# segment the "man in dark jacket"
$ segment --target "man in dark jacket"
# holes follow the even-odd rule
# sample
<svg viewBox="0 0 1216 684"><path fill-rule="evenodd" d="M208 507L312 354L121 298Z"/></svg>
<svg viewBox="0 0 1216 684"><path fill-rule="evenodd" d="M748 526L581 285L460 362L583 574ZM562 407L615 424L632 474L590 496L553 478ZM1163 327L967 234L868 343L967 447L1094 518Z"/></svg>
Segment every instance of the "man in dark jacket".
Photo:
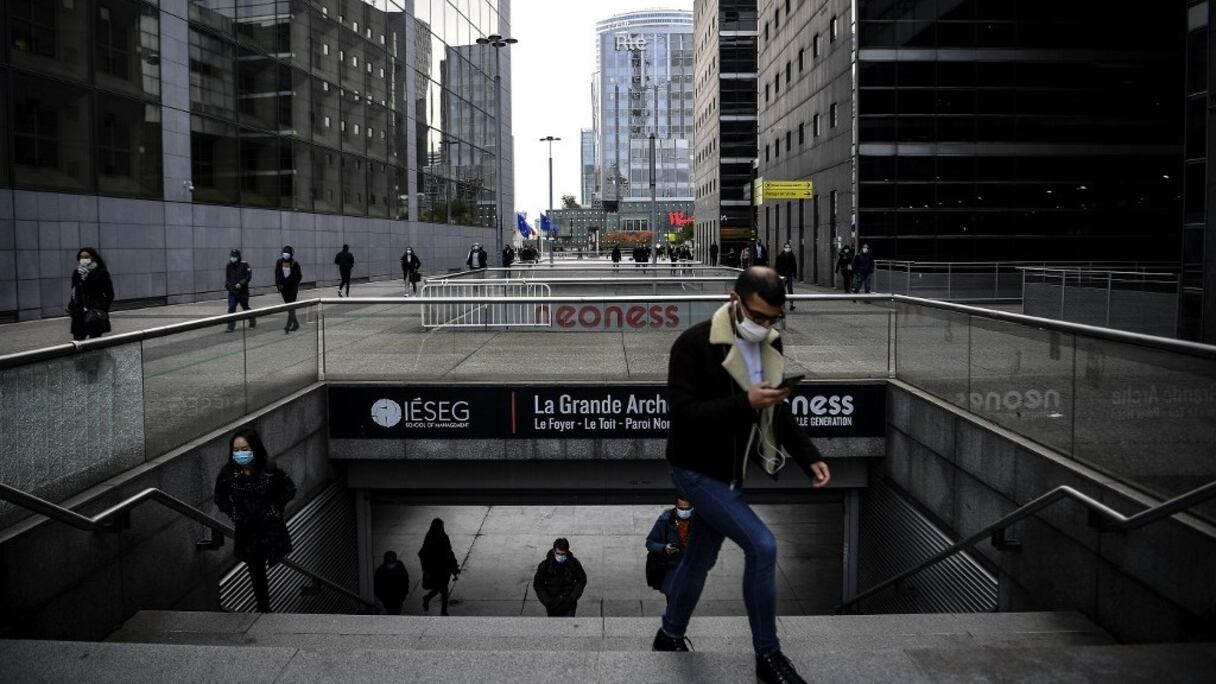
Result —
<svg viewBox="0 0 1216 684"><path fill-rule="evenodd" d="M466 264L469 269L485 269L487 264L487 254L479 243L474 243L467 257Z"/></svg>
<svg viewBox="0 0 1216 684"><path fill-rule="evenodd" d="M863 289L866 294L871 293L871 288L872 278L875 266L875 261L869 249L868 245L863 244L860 251L854 259L853 263L857 281L853 292L861 292Z"/></svg>
<svg viewBox="0 0 1216 684"><path fill-rule="evenodd" d="M334 263L339 267L340 277L340 283L338 289L339 297L343 296L343 288L345 287L345 296L349 297L350 293L350 282L355 260L352 253L349 250L349 245L344 244L341 251L335 256Z"/></svg>
<svg viewBox="0 0 1216 684"><path fill-rule="evenodd" d="M759 240L757 240L752 250L752 259L753 265L762 266L766 266L768 263L768 248Z"/></svg>
<svg viewBox="0 0 1216 684"><path fill-rule="evenodd" d="M719 265L718 264L719 248L717 243L711 243L710 247L709 247L710 265L715 266Z"/></svg>
<svg viewBox="0 0 1216 684"><path fill-rule="evenodd" d="M240 250L234 249L230 253L229 262L226 268L226 288L228 292L228 314L235 313L238 306L244 311L250 311L249 298L250 294L249 287L252 276L252 267L243 260ZM227 332L234 332L236 321L230 321L227 328ZM248 319L250 329L256 326L256 318Z"/></svg>
<svg viewBox="0 0 1216 684"><path fill-rule="evenodd" d="M502 264L504 268L510 268L514 263L516 256L515 251L511 245L507 244L503 249L502 258Z"/></svg>
<svg viewBox="0 0 1216 684"><path fill-rule="evenodd" d="M384 555L384 562L374 573L374 592L376 597L380 599L388 615L400 615L403 603L408 594L410 582L408 571L402 563L398 561L397 554L393 551L387 551Z"/></svg>
<svg viewBox="0 0 1216 684"><path fill-rule="evenodd" d="M688 546L692 523L693 508L691 502L681 496L675 498L675 507L664 511L655 522L646 540L646 546L648 553L646 568L648 584L666 595L670 592L672 575L679 564Z"/></svg>
<svg viewBox="0 0 1216 684"><path fill-rule="evenodd" d="M667 455L675 487L696 507L697 517L685 556L672 577L667 607L654 641L655 651L686 651L685 631L725 537L742 547L745 557L743 598L751 626L759 680L763 682L804 682L781 651L776 626L776 542L774 536L747 503L743 487L748 461L755 459L764 473L774 477L789 456L810 476L814 488L826 486L831 472L785 402L791 390L778 388L786 371L779 334L772 326L783 319L784 289L775 270L754 266L738 276L730 300L707 321L691 327L677 338L669 357L668 395L671 415Z"/></svg>
<svg viewBox="0 0 1216 684"><path fill-rule="evenodd" d="M854 274L854 252L851 245L844 245L839 252L835 271L841 275L842 281L842 288L845 293L852 293Z"/></svg>
<svg viewBox="0 0 1216 684"><path fill-rule="evenodd" d="M616 269L619 268L619 264L621 260L622 256L621 251L619 245L614 245L611 251L610 257L615 270Z"/></svg>
<svg viewBox="0 0 1216 684"><path fill-rule="evenodd" d="M792 295L794 292L794 282L797 277L797 260L792 250L792 246L787 242L783 247L782 253L777 256L775 264L777 273L784 279L786 293ZM790 300L789 305L790 310L794 310L795 306Z"/></svg>
<svg viewBox="0 0 1216 684"><path fill-rule="evenodd" d="M578 601L586 586L587 578L581 563L570 553L568 539L558 538L547 554L546 559L539 564L535 573L533 587L539 602L546 607L548 617L575 617Z"/></svg>

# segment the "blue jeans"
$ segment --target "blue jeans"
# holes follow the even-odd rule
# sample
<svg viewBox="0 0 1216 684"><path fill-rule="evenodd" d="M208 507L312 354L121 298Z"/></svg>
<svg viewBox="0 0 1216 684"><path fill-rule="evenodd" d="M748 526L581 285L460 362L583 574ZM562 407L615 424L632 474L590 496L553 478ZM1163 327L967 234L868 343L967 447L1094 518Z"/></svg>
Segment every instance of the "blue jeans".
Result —
<svg viewBox="0 0 1216 684"><path fill-rule="evenodd" d="M249 296L247 292L239 295L230 291L228 293L228 314L235 313L238 305L245 311L250 311ZM231 321L228 326L228 330L234 330L236 323ZM251 325L256 323L251 319L250 321Z"/></svg>
<svg viewBox="0 0 1216 684"><path fill-rule="evenodd" d="M671 578L667 607L662 620L662 628L670 636L683 637L703 590L708 572L714 566L724 539L728 537L744 551L743 597L751 629L755 653L764 657L781 649L776 626L776 539L745 501L743 491L692 470L670 467L672 479L676 487L693 505L695 512L687 550Z"/></svg>

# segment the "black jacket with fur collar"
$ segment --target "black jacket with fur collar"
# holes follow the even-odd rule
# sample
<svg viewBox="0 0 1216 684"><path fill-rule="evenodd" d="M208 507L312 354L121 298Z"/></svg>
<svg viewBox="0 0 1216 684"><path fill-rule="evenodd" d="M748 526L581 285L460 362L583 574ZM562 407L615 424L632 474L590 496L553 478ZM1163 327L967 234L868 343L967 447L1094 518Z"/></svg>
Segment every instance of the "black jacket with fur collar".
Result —
<svg viewBox="0 0 1216 684"><path fill-rule="evenodd" d="M823 458L802 428L795 422L788 401L760 412L751 408L746 395L750 382L745 360L734 344L735 336L730 320L730 304L719 309L711 320L694 326L682 334L672 346L669 362L668 389L671 421L666 454L671 465L696 471L725 483L742 486L749 457L758 460L764 472L774 475L780 459L777 450L778 445L809 474L811 464ZM771 331L768 338L760 344L764 378L774 387L781 383L784 370L781 342L777 331Z"/></svg>

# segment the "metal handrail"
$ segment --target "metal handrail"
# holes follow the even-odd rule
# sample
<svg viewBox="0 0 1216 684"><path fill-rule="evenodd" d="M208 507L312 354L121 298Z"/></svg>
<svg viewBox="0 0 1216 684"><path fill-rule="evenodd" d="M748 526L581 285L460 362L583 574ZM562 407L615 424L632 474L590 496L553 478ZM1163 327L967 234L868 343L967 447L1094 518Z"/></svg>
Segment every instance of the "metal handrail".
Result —
<svg viewBox="0 0 1216 684"><path fill-rule="evenodd" d="M235 537L235 532L233 528L193 506L157 488L148 488L91 517L85 516L69 509L0 482L0 500L4 500L36 513L84 531L101 532L114 532L124 527L131 510L146 502L156 502L177 513L209 528L215 536L197 543L200 548L214 549L222 545L224 536ZM284 557L281 563L312 580L359 602L365 606L374 608L374 604L358 594Z"/></svg>
<svg viewBox="0 0 1216 684"><path fill-rule="evenodd" d="M874 595L943 560L967 549L985 538L1001 539L1004 531L1011 525L1031 516L1060 500L1071 499L1083 504L1090 512L1090 525L1101 532L1125 532L1140 528L1190 508L1195 505L1216 497L1216 480L1130 516L1126 516L1103 503L1069 486L1059 486L1040 496L971 535L959 541L909 569L881 582L840 604L833 611L838 615L846 608Z"/></svg>
<svg viewBox="0 0 1216 684"><path fill-rule="evenodd" d="M983 318L1015 323L1037 329L1073 334L1167 351L1216 359L1216 346L1119 330L955 303L896 294L793 294L785 298L798 302L839 301L880 303L884 302L913 304L927 308L968 314ZM467 302L465 298L413 298L367 297L363 298L318 298L231 314L227 314L150 329L0 356L0 369L71 355L78 352L106 348L129 342L157 338L177 333L213 327L232 321L255 318L288 310L323 305L347 306L373 304L388 304L411 306ZM479 302L509 304L548 303L559 304L721 302L729 296L725 293L701 295L623 295L601 296L553 296L542 299L534 298L504 297L479 298Z"/></svg>

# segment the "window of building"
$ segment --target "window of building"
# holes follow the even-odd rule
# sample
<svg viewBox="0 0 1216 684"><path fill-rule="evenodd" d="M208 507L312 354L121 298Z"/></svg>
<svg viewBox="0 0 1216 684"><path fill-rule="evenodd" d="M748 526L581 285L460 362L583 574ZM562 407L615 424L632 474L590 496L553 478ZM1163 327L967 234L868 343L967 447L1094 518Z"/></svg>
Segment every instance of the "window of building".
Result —
<svg viewBox="0 0 1216 684"><path fill-rule="evenodd" d="M769 26L769 22L765 22L764 29L764 39L767 43L770 39Z"/></svg>
<svg viewBox="0 0 1216 684"><path fill-rule="evenodd" d="M45 0L17 0L8 3L11 63L15 66L83 81L88 79L88 47L90 2L49 2Z"/></svg>
<svg viewBox="0 0 1216 684"><path fill-rule="evenodd" d="M779 95L781 86L780 79L779 75L774 78L773 84L775 96Z"/></svg>
<svg viewBox="0 0 1216 684"><path fill-rule="evenodd" d="M830 127L834 129L837 125L838 119L838 103L832 103L830 107Z"/></svg>
<svg viewBox="0 0 1216 684"><path fill-rule="evenodd" d="M780 6L774 10L774 30L779 30L780 26L780 19L781 11Z"/></svg>
<svg viewBox="0 0 1216 684"><path fill-rule="evenodd" d="M798 54L798 68L800 74L804 69L805 48L800 48Z"/></svg>
<svg viewBox="0 0 1216 684"><path fill-rule="evenodd" d="M765 103L769 103L771 98L770 95L770 86L766 82L765 87Z"/></svg>
<svg viewBox="0 0 1216 684"><path fill-rule="evenodd" d="M798 129L798 142L800 146L804 144L805 140L805 124L800 122Z"/></svg>
<svg viewBox="0 0 1216 684"><path fill-rule="evenodd" d="M201 116L191 116L191 156L193 193L192 200L199 202L234 204L238 200L237 177L237 130L235 126Z"/></svg>
<svg viewBox="0 0 1216 684"><path fill-rule="evenodd" d="M812 127L812 135L816 138L820 136L821 132L820 114L816 112L813 116Z"/></svg>
<svg viewBox="0 0 1216 684"><path fill-rule="evenodd" d="M774 150L774 157L779 159L781 147L780 138L775 139L773 144Z"/></svg>
<svg viewBox="0 0 1216 684"><path fill-rule="evenodd" d="M812 57L817 59L820 55L821 49L821 35L818 33L814 33L812 41Z"/></svg>
<svg viewBox="0 0 1216 684"><path fill-rule="evenodd" d="M785 68L785 79L787 85L791 83L792 75L791 67L791 63L787 61Z"/></svg>
<svg viewBox="0 0 1216 684"><path fill-rule="evenodd" d="M110 195L157 197L162 194L160 105L108 94L99 94L97 101L97 153L98 189L100 193Z"/></svg>
<svg viewBox="0 0 1216 684"><path fill-rule="evenodd" d="M829 42L835 42L837 38L838 32L838 19L836 16L832 16L830 20L829 31Z"/></svg>
<svg viewBox="0 0 1216 684"><path fill-rule="evenodd" d="M765 146L765 161L767 164L770 160L770 147L767 143Z"/></svg>
<svg viewBox="0 0 1216 684"><path fill-rule="evenodd" d="M90 91L84 88L61 83L50 89L42 78L14 74L12 81L12 133L13 179L16 185L80 191L93 191L93 162L90 124L92 117Z"/></svg>
<svg viewBox="0 0 1216 684"><path fill-rule="evenodd" d="M786 147L788 153L792 150L792 131L786 131Z"/></svg>

